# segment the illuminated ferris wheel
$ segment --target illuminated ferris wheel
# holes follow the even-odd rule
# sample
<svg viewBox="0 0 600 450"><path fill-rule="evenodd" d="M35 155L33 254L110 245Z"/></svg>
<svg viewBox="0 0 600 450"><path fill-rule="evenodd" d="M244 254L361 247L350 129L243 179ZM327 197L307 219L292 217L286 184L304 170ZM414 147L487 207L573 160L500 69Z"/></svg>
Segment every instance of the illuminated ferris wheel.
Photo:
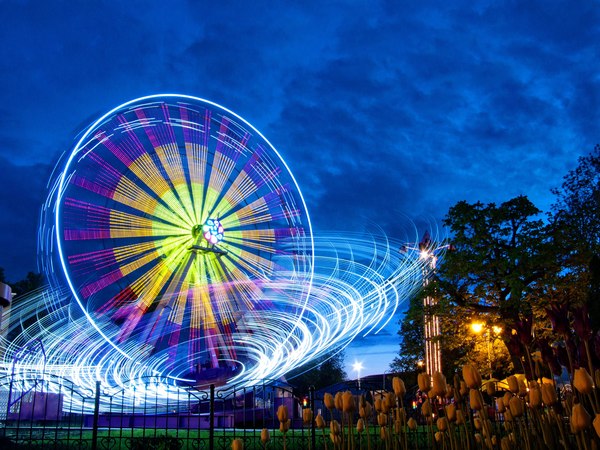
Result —
<svg viewBox="0 0 600 450"><path fill-rule="evenodd" d="M213 103L189 96L163 95L139 98L112 110L92 124L74 148L60 177L55 225L58 253L67 281L79 305L98 331L124 355L159 356L182 374L194 366L212 369L241 364L239 334L253 335L248 323L260 323L261 312L278 307L270 299L280 283L294 282L304 287L297 297L294 314L300 316L310 289L313 262L312 235L308 212L295 179L277 151L258 131L237 115Z"/></svg>

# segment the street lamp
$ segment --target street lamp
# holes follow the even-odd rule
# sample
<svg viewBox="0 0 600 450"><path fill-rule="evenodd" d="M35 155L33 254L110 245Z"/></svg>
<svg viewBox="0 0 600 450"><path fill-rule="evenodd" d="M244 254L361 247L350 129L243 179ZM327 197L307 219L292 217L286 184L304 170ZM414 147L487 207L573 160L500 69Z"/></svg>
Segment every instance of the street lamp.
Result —
<svg viewBox="0 0 600 450"><path fill-rule="evenodd" d="M363 368L362 362L355 360L353 366L352 365L353 371L357 372L357 377L358 387L359 391L361 389L360 382L360 373Z"/></svg>
<svg viewBox="0 0 600 450"><path fill-rule="evenodd" d="M478 335L482 333L485 329L486 333L484 335L487 339L487 356L489 365L490 373L490 379L492 376L493 369L492 365L491 350L492 345L491 336L492 332L494 335L494 342L496 338L501 332L502 328L495 325L490 327L486 323L473 321L470 325L471 330Z"/></svg>

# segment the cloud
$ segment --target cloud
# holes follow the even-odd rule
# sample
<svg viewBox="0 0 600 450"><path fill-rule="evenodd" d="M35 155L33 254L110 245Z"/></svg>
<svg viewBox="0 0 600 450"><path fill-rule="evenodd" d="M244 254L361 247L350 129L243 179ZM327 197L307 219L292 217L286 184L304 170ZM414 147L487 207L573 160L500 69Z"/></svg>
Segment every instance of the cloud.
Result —
<svg viewBox="0 0 600 450"><path fill-rule="evenodd" d="M8 281L17 281L23 278L28 271L37 271L36 257L37 241L37 228L39 224L39 214L41 207L40 198L43 198L51 166L40 164L29 166L18 166L4 158L0 158L0 167L2 167L2 179L3 193L0 197L0 254L0 267L4 267Z"/></svg>
<svg viewBox="0 0 600 450"><path fill-rule="evenodd" d="M593 4L574 7L567 2L406 2L311 2L295 5L267 2L228 2L219 4L135 2L1 2L0 13L6 19L0 32L0 70L2 117L0 124L0 157L9 162L12 171L33 171L54 164L60 154L71 149L77 134L96 117L131 98L158 92L183 92L217 101L248 119L278 148L297 177L316 225L323 228L353 228L373 219L394 234L398 215L408 215L417 221L442 218L449 206L460 200L498 202L525 193L543 210L553 201L548 192L576 162L577 156L591 151L598 140L600 88L596 71L599 13ZM30 218L36 214L45 196L42 187L25 192L22 180L15 180L13 207L31 204ZM31 240L25 227L19 246L25 250Z"/></svg>

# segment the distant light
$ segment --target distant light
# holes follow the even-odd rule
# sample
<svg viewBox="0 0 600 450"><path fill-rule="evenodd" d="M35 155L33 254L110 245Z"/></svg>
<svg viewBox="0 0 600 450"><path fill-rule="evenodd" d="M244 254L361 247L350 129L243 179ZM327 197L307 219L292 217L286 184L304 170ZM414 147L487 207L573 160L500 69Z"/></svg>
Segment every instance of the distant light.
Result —
<svg viewBox="0 0 600 450"><path fill-rule="evenodd" d="M472 323L471 324L471 328L474 333L478 334L482 332L483 330L483 323L479 322L474 322Z"/></svg>
<svg viewBox="0 0 600 450"><path fill-rule="evenodd" d="M360 371L364 368L362 364L362 362L358 361L355 360L355 361L352 367L353 367L353 371L360 373Z"/></svg>

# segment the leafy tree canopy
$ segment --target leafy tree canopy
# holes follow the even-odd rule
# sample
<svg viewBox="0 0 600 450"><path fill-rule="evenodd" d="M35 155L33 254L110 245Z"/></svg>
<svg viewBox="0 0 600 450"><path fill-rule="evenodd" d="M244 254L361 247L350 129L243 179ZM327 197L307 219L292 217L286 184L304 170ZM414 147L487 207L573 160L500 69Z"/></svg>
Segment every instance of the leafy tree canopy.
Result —
<svg viewBox="0 0 600 450"><path fill-rule="evenodd" d="M308 365L301 366L289 372L286 376L288 380L298 391L302 395L307 395L311 386L318 390L342 381L346 380L347 375L344 369L344 363L345 357L344 352L340 352L333 354L325 355L319 358L315 361L311 361Z"/></svg>

